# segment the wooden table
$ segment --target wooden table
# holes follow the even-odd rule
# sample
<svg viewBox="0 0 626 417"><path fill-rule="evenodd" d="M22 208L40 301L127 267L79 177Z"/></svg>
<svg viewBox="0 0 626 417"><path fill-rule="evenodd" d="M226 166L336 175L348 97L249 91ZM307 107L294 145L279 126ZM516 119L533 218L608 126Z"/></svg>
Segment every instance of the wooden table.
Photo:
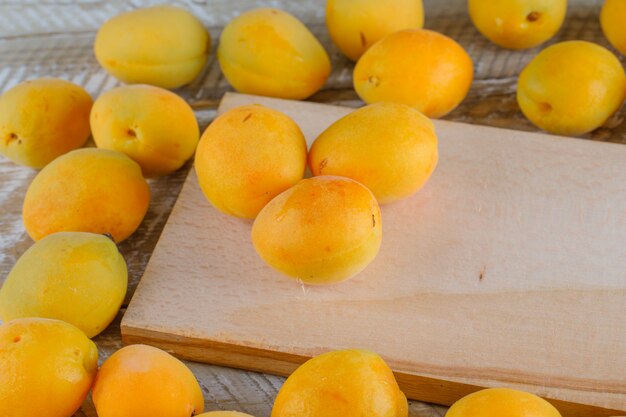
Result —
<svg viewBox="0 0 626 417"><path fill-rule="evenodd" d="M91 49L98 26L109 17L142 4L155 3L147 0L60 0L28 4L15 0L0 0L0 91L4 91L23 80L46 76L62 77L82 85L95 97L119 83L99 68ZM516 75L540 48L518 52L505 50L491 44L474 29L467 15L465 0L425 0L426 27L445 33L460 42L474 59L475 80L466 100L446 118L451 120L525 130L536 130L521 114L515 100ZM324 0L293 1L229 0L183 0L174 2L190 9L209 26L215 48L221 28L241 11L261 5L279 4L303 20L321 40L332 57L333 71L324 89L310 99L314 101L354 106L362 104L351 88L351 72L353 64L341 56L330 41L324 23ZM207 410L238 410L259 417L269 417L273 400L282 382L278 377L194 363L188 363L202 385ZM129 266L130 282L126 303L130 300L179 192L190 166L188 165L168 177L150 181L153 197L150 209L142 225L135 234L120 246ZM0 167L0 280L4 279L17 259L32 243L24 230L21 219L21 206L26 189L36 172L1 159ZM229 87L221 74L213 52L204 72L194 83L177 91L193 105L203 129L213 117L220 98ZM590 40L608 46L600 30L598 18L601 0L569 0L570 7L564 27L553 41L576 39ZM602 127L585 136L592 140L626 143L625 112L623 108ZM119 324L124 308L114 323L102 334L95 338L99 348L101 362L121 346ZM409 416L443 416L446 408L412 401ZM97 416L89 398L76 416Z"/></svg>

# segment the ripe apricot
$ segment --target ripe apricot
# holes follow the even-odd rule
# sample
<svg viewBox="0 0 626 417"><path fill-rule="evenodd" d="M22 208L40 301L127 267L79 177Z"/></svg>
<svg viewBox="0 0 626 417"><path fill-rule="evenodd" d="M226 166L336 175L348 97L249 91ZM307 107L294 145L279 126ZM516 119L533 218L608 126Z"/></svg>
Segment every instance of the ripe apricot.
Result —
<svg viewBox="0 0 626 417"><path fill-rule="evenodd" d="M601 27L606 37L613 46L614 47L623 54L626 55L626 29L625 25L626 19L626 1L622 0L605 0L600 17Z"/></svg>
<svg viewBox="0 0 626 417"><path fill-rule="evenodd" d="M96 345L77 328L62 321L38 318L25 318L11 321L0 325L0 389L0 416L13 417L70 417L78 410L88 393L97 371L98 351Z"/></svg>
<svg viewBox="0 0 626 417"><path fill-rule="evenodd" d="M105 93L95 101L90 118L94 141L99 148L115 150L125 153L140 165L145 176L158 176L168 174L178 169L193 155L199 139L199 129L193 110L181 97L167 90L147 85L121 86Z"/></svg>
<svg viewBox="0 0 626 417"><path fill-rule="evenodd" d="M88 337L92 337L103 331L114 318L123 302L127 287L127 271L126 264L117 247L108 237L96 234L79 232L62 232L49 235L38 241L21 256L9 274L0 291L0 317L5 321L21 317L38 317L58 319L72 324L82 330Z"/></svg>
<svg viewBox="0 0 626 417"><path fill-rule="evenodd" d="M313 358L301 365L285 382L278 393L270 417L363 417L408 417L408 407L406 398L400 390L392 372L380 356L371 352L360 350L344 350L328 352Z"/></svg>
<svg viewBox="0 0 626 417"><path fill-rule="evenodd" d="M254 218L258 213L270 200L302 179L306 166L306 142L302 133L294 121L281 112L259 105L244 105L231 110L218 117L204 132L197 149L195 159L195 168L201 188L208 200L218 209L225 213L242 218Z"/></svg>
<svg viewBox="0 0 626 417"><path fill-rule="evenodd" d="M505 48L518 49L531 48L545 42L554 36L561 26L565 17L567 6L567 0L468 0L468 6L471 19L478 31L494 43Z"/></svg>
<svg viewBox="0 0 626 417"><path fill-rule="evenodd" d="M493 388L478 391L468 395L457 401L448 411L445 416L448 417L500 417L504 416L511 417L561 417L560 413L550 403L539 397L526 392L504 388Z"/></svg>
<svg viewBox="0 0 626 417"><path fill-rule="evenodd" d="M340 119L324 131L314 142L308 156L309 166L313 175L336 175L352 178L369 188L374 194L380 204L386 204L406 197L414 193L422 187L435 169L438 159L437 140L432 122L418 111L407 105L395 103L376 103L361 108Z"/></svg>
<svg viewBox="0 0 626 417"><path fill-rule="evenodd" d="M0 98L0 153L16 163L40 169L57 157L69 151L83 146L90 134L88 119L93 100L86 91L79 86L65 80L49 78L42 78L21 83L4 93Z"/></svg>
<svg viewBox="0 0 626 417"><path fill-rule="evenodd" d="M218 48L218 59L224 76L236 90L243 93L292 99L303 99L309 97L321 88L330 74L330 60L322 45L307 28L298 19L284 11L272 8L262 8L245 12L230 22L223 30Z"/></svg>
<svg viewBox="0 0 626 417"><path fill-rule="evenodd" d="M269 202L258 215L252 227L252 240L256 250L262 259L280 272L310 284L328 284L348 279L363 270L376 256L380 248L382 233L380 209L373 194L366 187L352 179L334 176L319 176L301 181Z"/></svg>
<svg viewBox="0 0 626 417"><path fill-rule="evenodd" d="M192 81L199 75L207 61L211 45L210 35L201 22L192 14L184 9L168 5L159 5L151 7L141 8L126 12L112 18L103 24L97 34L94 46L96 58L105 70L118 79L126 83L143 83L168 88L177 88Z"/></svg>
<svg viewBox="0 0 626 417"><path fill-rule="evenodd" d="M143 345L131 345L118 350L105 361L99 371L93 387L93 401L99 417L188 417L203 413L204 403L201 388L191 371L180 361L164 351L154 347Z"/></svg>
<svg viewBox="0 0 626 417"><path fill-rule="evenodd" d="M122 153L102 149L86 148L70 152L58 158L41 170L28 187L23 206L23 219L26 230L33 240L38 240L50 234L62 231L78 231L102 234L110 234L117 243L124 240L136 230L147 211L150 198L150 189L141 172L139 165Z"/></svg>
<svg viewBox="0 0 626 417"><path fill-rule="evenodd" d="M358 95L368 104L379 102L395 102L410 105L429 117L436 118L444 116L455 108L466 96L473 79L473 70L471 58L461 46L449 37L429 30L416 29L397 32L382 39L365 52L355 66L353 79L354 87Z"/></svg>
<svg viewBox="0 0 626 417"><path fill-rule="evenodd" d="M390 34L404 29L421 28L424 22L424 17L422 0L388 0L384 2L377 0L328 0L326 8L326 22L330 36L335 45L351 60L356 61L371 46L379 40Z"/></svg>
<svg viewBox="0 0 626 417"><path fill-rule="evenodd" d="M598 128L621 106L626 94L626 75L620 61L607 49L594 43L583 41L567 41L550 46L542 51L524 68L519 77L517 89L517 101L524 115L535 125L551 133L566 135L579 135Z"/></svg>
<svg viewBox="0 0 626 417"><path fill-rule="evenodd" d="M209 412L196 416L199 417L253 417L251 415L234 411L214 411L213 412Z"/></svg>

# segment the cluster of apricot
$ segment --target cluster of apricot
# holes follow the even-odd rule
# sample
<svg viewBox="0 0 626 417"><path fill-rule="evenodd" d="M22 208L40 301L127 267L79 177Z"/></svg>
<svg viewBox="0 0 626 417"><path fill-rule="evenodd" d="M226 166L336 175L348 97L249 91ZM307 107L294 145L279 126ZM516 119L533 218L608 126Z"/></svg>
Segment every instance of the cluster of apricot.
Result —
<svg viewBox="0 0 626 417"><path fill-rule="evenodd" d="M307 161L307 145L301 131L294 121L281 112L259 105L248 105L235 108L218 117L203 134L196 152L195 167L201 188L210 202L221 211L242 218L253 218L252 239L257 251L267 263L282 272L310 284L323 284L341 281L355 275L374 259L381 245L382 225L379 203L390 203L413 194L424 185L437 164L437 140L431 121L410 106L393 103L376 103L359 109L336 121L315 140L308 154L308 165L314 177L303 180Z"/></svg>

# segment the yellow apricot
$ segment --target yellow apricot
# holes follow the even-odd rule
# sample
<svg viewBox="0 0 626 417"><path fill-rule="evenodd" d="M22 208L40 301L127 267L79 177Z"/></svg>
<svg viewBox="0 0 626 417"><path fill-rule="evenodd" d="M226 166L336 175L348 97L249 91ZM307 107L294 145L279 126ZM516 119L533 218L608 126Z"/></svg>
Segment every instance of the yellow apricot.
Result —
<svg viewBox="0 0 626 417"><path fill-rule="evenodd" d="M613 46L624 55L626 55L626 29L625 25L626 21L626 1L622 0L605 0L600 17L601 27L606 37Z"/></svg>
<svg viewBox="0 0 626 417"><path fill-rule="evenodd" d="M353 78L355 91L368 104L379 102L395 102L410 105L429 117L436 118L444 116L455 108L466 96L473 80L473 68L471 58L461 46L449 37L429 30L416 29L397 32L382 39L365 52L356 65Z"/></svg>
<svg viewBox="0 0 626 417"><path fill-rule="evenodd" d="M127 271L126 264L116 245L107 236L80 232L62 232L49 235L37 242L21 256L9 274L0 291L0 317L5 321L23 317L37 317L57 319L70 323L82 330L89 337L93 337L106 328L116 315L124 299L127 287Z"/></svg>
<svg viewBox="0 0 626 417"><path fill-rule="evenodd" d="M259 256L272 267L285 274L311 284L327 284L346 280L363 270L376 256L380 247L382 235L381 212L374 196L366 187L352 179L334 176L317 176L300 182L271 200L258 215L252 227L252 241Z"/></svg>
<svg viewBox="0 0 626 417"><path fill-rule="evenodd" d="M50 234L63 231L89 232L101 234L110 234L117 243L124 240L136 230L147 211L150 198L150 189L142 175L139 165L122 153L102 149L86 148L70 152L58 158L41 170L31 183L26 194L23 206L23 219L26 230L33 240L38 240Z"/></svg>
<svg viewBox="0 0 626 417"><path fill-rule="evenodd" d="M223 30L217 52L220 65L225 77L236 90L243 93L292 99L303 99L309 97L321 88L330 74L330 60L322 45L306 27L298 19L284 11L272 8L263 8L245 12L230 22Z"/></svg>
<svg viewBox="0 0 626 417"><path fill-rule="evenodd" d="M392 33L405 29L422 28L424 21L423 7L422 0L388 0L384 2L377 0L328 0L326 8L326 22L332 41L349 59L356 61L371 46L379 40Z"/></svg>
<svg viewBox="0 0 626 417"><path fill-rule="evenodd" d="M251 415L234 411L212 411L214 412L209 412L196 416L197 417L253 417Z"/></svg>
<svg viewBox="0 0 626 417"><path fill-rule="evenodd" d="M97 34L94 46L96 58L105 70L118 79L127 83L143 83L168 88L177 88L192 81L199 75L207 61L211 45L210 35L203 25L193 14L182 8L166 5L136 9L116 16L103 24Z"/></svg>
<svg viewBox="0 0 626 417"><path fill-rule="evenodd" d="M468 395L457 401L446 413L445 417L500 417L504 416L511 417L561 417L557 409L545 400L535 395L525 392L511 389L501 388L493 388L478 391Z"/></svg>
<svg viewBox="0 0 626 417"><path fill-rule="evenodd" d="M134 85L115 88L103 94L95 101L90 118L94 141L99 148L115 150L127 154L141 166L144 175L152 177L168 174L178 169L193 155L199 139L199 129L193 110L181 97L167 90L147 85Z"/></svg>
<svg viewBox="0 0 626 417"><path fill-rule="evenodd" d="M406 398L400 390L392 372L380 356L374 353L362 350L344 350L328 352L313 358L301 365L285 382L278 393L270 417L363 417L408 417L408 407Z"/></svg>
<svg viewBox="0 0 626 417"><path fill-rule="evenodd" d="M306 142L302 133L294 121L281 112L259 105L244 105L231 110L216 118L202 135L195 157L195 168L201 188L207 198L216 208L225 213L242 218L254 218L270 200L302 179L306 166Z"/></svg>
<svg viewBox="0 0 626 417"><path fill-rule="evenodd" d="M79 86L61 79L43 78L21 83L4 93L0 98L0 153L16 163L36 168L41 168L60 155L84 145L90 135L89 114L92 104L92 99L86 91Z"/></svg>
<svg viewBox="0 0 626 417"><path fill-rule="evenodd" d="M567 6L567 0L469 0L468 5L470 17L478 31L494 43L505 48L518 49L531 48L545 42L554 36L561 26L565 17Z"/></svg>
<svg viewBox="0 0 626 417"><path fill-rule="evenodd" d="M92 396L98 417L189 417L201 413L205 407L201 389L193 374L183 363L166 352L154 347L143 345L130 345L119 350L109 357L100 368L94 384Z"/></svg>
<svg viewBox="0 0 626 417"><path fill-rule="evenodd" d="M535 125L551 133L566 135L579 135L598 128L621 106L626 94L626 76L619 60L610 51L594 43L583 41L567 41L550 46L542 51L524 68L519 77L517 89L517 101L524 115Z"/></svg>
<svg viewBox="0 0 626 417"><path fill-rule="evenodd" d="M70 417L79 409L87 394L95 377L97 369L98 351L96 345L77 328L62 321L38 318L25 318L11 321L0 326L0 394L0 416L13 417Z"/></svg>
<svg viewBox="0 0 626 417"><path fill-rule="evenodd" d="M309 166L313 175L337 175L351 178L370 188L380 204L390 203L409 196L419 190L426 182L434 170L438 160L437 139L432 122L418 111L407 105L395 103L376 103L361 108L340 119L324 131L314 142L309 153Z"/></svg>

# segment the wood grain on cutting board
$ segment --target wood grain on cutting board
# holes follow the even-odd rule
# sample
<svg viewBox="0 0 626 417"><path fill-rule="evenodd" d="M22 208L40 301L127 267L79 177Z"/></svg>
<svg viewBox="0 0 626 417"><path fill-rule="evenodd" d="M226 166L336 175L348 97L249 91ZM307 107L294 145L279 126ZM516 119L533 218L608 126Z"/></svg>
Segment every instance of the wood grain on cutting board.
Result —
<svg viewBox="0 0 626 417"><path fill-rule="evenodd" d="M626 410L626 160L625 146L439 121L434 122L440 141L440 162L430 182L414 197L382 208L383 242L380 254L365 271L353 279L335 286L307 287L268 268L256 254L249 237L251 222L226 216L212 208L200 191L195 174L191 172L122 323L122 336L127 343L146 342L166 348L186 358L286 375L306 358L328 350L351 347L366 348L380 353L397 373L402 387L410 398L447 404L480 386L507 386L525 389L553 399L596 406L588 408L558 403L566 415L617 415ZM310 144L324 128L351 109L324 105L230 94L223 100L220 111L248 103L260 103L283 111L297 120Z"/></svg>

